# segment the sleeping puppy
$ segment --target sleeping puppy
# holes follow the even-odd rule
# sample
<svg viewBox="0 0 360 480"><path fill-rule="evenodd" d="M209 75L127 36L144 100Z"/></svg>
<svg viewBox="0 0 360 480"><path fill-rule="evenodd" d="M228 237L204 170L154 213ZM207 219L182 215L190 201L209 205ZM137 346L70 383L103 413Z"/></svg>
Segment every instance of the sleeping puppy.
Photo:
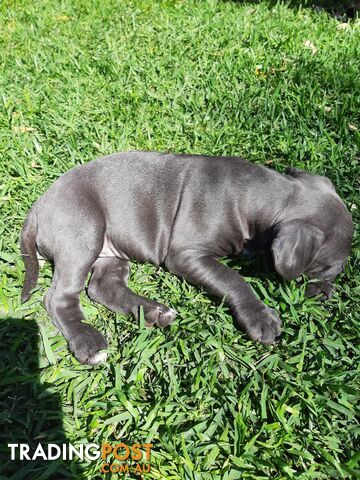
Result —
<svg viewBox="0 0 360 480"><path fill-rule="evenodd" d="M44 299L46 308L54 324L63 334L76 358L83 364L96 364L105 359L107 343L99 332L83 321L79 298L89 273L88 296L112 310L137 315L143 306L146 325L164 327L175 320L176 311L157 302L136 294L127 287L131 259L165 266L169 271L221 298L225 298L237 326L252 339L267 344L275 342L281 331L281 322L276 312L261 302L239 274L218 261L220 257L240 254L249 242L270 246L275 268L282 278L290 280L305 274L316 282L309 284L308 295L323 294L327 299L331 294L333 281L343 269L350 250L353 231L352 219L328 178L292 168L281 174L238 157L217 157L138 151L113 154L74 168L60 177L29 211L21 235L21 249L26 269L21 301L29 300L31 290L36 286L39 271L38 254L54 262L53 282Z"/></svg>

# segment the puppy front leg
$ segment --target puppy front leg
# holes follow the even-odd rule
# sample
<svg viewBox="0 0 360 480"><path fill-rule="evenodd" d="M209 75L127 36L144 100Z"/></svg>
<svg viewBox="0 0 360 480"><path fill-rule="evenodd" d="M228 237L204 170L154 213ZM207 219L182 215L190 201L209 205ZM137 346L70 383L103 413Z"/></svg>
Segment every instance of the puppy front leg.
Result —
<svg viewBox="0 0 360 480"><path fill-rule="evenodd" d="M281 332L281 322L276 312L268 307L259 300L250 287L241 276L230 268L222 264L214 257L187 250L177 254L172 253L168 258L166 262L166 266L171 272L188 280L189 282L202 287L210 293L220 298L225 298L225 302L229 307L237 325L241 329L252 339L265 344L272 344Z"/></svg>

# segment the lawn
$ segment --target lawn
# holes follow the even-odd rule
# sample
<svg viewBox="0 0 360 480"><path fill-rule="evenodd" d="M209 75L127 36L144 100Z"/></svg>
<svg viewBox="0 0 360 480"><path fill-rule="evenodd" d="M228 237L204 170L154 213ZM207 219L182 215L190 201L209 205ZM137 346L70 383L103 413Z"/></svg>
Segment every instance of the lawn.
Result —
<svg viewBox="0 0 360 480"><path fill-rule="evenodd" d="M151 470L144 479L325 479L360 478L358 405L359 401L360 239L356 231L351 258L332 299L326 303L304 297L304 289L265 271L262 260L231 262L243 274L261 299L281 313L284 333L280 344L270 348L252 342L236 329L227 309L206 294L159 268L133 263L131 288L175 308L180 314L171 328L149 330L129 317L112 313L83 295L82 304L88 320L110 338L109 361L95 368L80 365L69 353L66 342L51 323L41 300L51 280L51 266L46 263L41 272L39 284L29 302L20 305L20 293L24 275L19 249L19 233L27 210L60 174L74 166L115 151L140 149L220 155L239 155L283 172L288 164L329 176L357 222L359 217L360 77L360 20L343 23L325 12L273 2L112 0L4 1L0 4L0 374L0 479L78 479L123 478L117 474L100 475L101 461L45 462L11 461L7 443L153 443Z"/></svg>

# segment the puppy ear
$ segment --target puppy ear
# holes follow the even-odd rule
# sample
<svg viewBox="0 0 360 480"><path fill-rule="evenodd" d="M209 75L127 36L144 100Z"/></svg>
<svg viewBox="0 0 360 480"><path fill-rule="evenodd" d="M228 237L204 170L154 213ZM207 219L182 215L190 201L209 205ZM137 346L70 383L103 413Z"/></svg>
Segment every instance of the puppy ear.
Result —
<svg viewBox="0 0 360 480"><path fill-rule="evenodd" d="M323 232L316 227L300 220L295 220L280 225L276 236L271 247L276 271L284 278L288 280L294 279L306 271L306 269L318 253L324 238Z"/></svg>
<svg viewBox="0 0 360 480"><path fill-rule="evenodd" d="M296 178L297 177L302 176L300 175L304 174L308 173L300 169L293 167L290 166L286 168L285 173L286 174Z"/></svg>
<svg viewBox="0 0 360 480"><path fill-rule="evenodd" d="M334 191L336 191L335 188L330 179L325 176L321 175L313 174L297 168L293 167L286 167L285 174L297 179L310 181L314 186L320 186L318 187L324 186L328 187Z"/></svg>

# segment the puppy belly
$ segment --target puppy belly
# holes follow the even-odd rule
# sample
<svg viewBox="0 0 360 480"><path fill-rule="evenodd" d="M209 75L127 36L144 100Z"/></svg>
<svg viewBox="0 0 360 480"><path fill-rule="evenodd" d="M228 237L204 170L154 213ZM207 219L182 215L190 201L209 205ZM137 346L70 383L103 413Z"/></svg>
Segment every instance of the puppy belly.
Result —
<svg viewBox="0 0 360 480"><path fill-rule="evenodd" d="M113 244L110 237L106 234L105 233L104 240L104 241L102 249L99 255L99 258L116 257L120 258L124 258L124 256L120 254Z"/></svg>

